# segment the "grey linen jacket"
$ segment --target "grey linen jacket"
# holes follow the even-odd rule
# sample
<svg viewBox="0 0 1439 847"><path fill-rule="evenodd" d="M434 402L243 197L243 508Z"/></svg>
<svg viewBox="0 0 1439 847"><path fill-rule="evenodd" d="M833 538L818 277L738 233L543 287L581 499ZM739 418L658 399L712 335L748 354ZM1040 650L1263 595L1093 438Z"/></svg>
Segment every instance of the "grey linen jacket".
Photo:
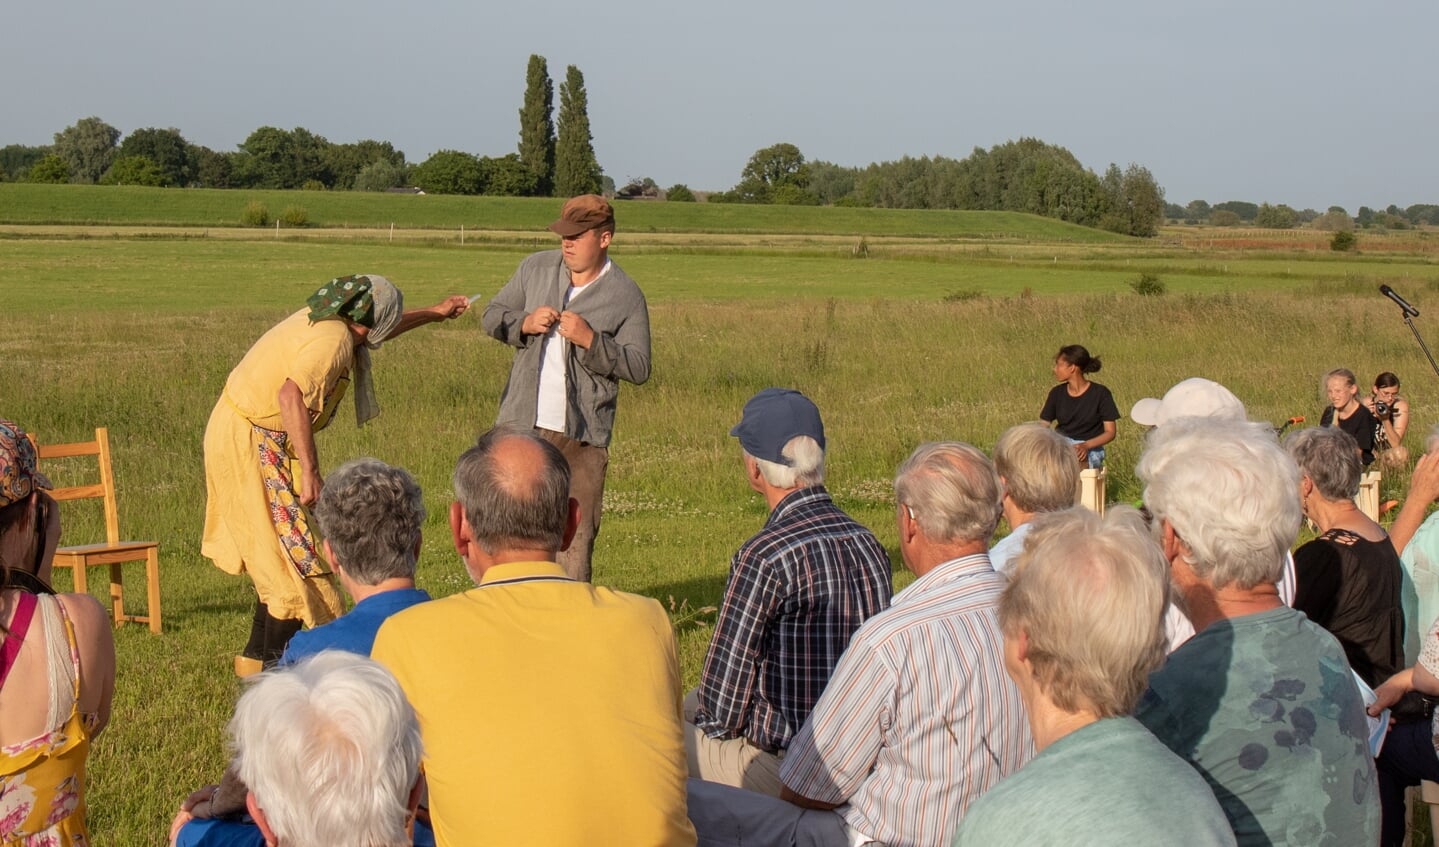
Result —
<svg viewBox="0 0 1439 847"><path fill-rule="evenodd" d="M599 287L579 298L573 311L586 319L596 336L588 350L567 344L566 367L566 412L565 435L589 445L607 447L612 437L619 379L642 385L649 377L651 364L650 334L646 300L636 283L616 265L594 284ZM545 304L561 312L570 280L559 250L536 253L525 259L509 281L486 306L481 323L487 334L517 349L501 402L496 424L536 425L539 376L545 336L524 334L520 329L526 315Z"/></svg>

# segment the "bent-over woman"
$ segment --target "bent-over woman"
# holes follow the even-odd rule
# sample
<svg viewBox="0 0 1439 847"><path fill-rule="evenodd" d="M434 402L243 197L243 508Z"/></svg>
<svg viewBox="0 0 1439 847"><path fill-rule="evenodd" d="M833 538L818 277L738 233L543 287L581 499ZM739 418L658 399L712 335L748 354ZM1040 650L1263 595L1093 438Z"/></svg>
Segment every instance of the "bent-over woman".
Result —
<svg viewBox="0 0 1439 847"><path fill-rule="evenodd" d="M1089 380L1087 374L1099 372L1102 366L1100 358L1091 356L1084 346L1068 345L1060 349L1055 359L1053 373L1059 383L1049 393L1040 415L1041 420L1057 425L1058 432L1068 438L1074 446L1078 462L1090 468L1102 467L1105 457L1105 446L1116 438L1119 413L1111 392L1106 386Z"/></svg>
<svg viewBox="0 0 1439 847"><path fill-rule="evenodd" d="M468 298L456 294L429 308L404 311L402 293L383 276L358 275L335 279L310 296L305 307L263 334L231 373L208 422L204 440L207 499L202 553L228 574L249 573L258 595L249 641L235 661L236 673L244 676L276 662L301 624L313 627L339 616L342 601L319 551L305 508L314 503L323 484L313 434L329 424L346 390L353 391L358 426L379 413L371 379L370 350L418 325L456 317L468 308ZM291 460L299 463L299 480L291 474Z"/></svg>

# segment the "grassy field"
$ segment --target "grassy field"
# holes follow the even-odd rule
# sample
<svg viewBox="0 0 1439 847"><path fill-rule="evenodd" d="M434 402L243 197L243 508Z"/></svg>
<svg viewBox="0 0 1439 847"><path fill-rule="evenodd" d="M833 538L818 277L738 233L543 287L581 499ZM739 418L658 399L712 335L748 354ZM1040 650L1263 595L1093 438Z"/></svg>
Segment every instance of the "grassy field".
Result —
<svg viewBox="0 0 1439 847"><path fill-rule="evenodd" d="M556 215L560 203L553 199L375 194L358 192L176 189L0 183L0 224L150 224L237 227L247 203L261 201L274 219L291 206L305 209L311 226L348 228L396 225L405 228L541 231ZM618 215L627 231L638 233L683 232L903 236L1068 241L1084 243L1117 243L1133 239L1026 214L983 212L940 212L808 207L755 206L634 201L621 204Z"/></svg>
<svg viewBox="0 0 1439 847"><path fill-rule="evenodd" d="M1248 403L1252 417L1277 422L1297 413L1318 419L1320 375L1342 364L1368 379L1383 369L1403 376L1416 421L1411 448L1439 416L1427 363L1393 306L1373 289L1388 281L1424 311L1422 330L1439 291L1439 266L1422 237L1405 250L1343 257L1281 246L1229 250L1152 242L1066 240L959 249L940 235L903 244L875 241L869 260L849 259L849 234L816 232L808 244L787 243L824 210L792 210L798 222L767 235L762 216L734 224L746 237L713 242L714 229L654 238L621 230L614 256L647 290L654 333L654 377L645 386L623 386L597 555L595 581L659 598L675 611L686 685L697 679L713 615L695 611L718 602L732 550L764 522L764 507L742 480L737 445L726 434L749 395L770 384L797 387L815 399L824 414L830 440L829 481L839 503L877 533L896 561L890 476L898 462L923 440L962 439L989 450L1003 428L1038 415L1058 346L1081 342L1106 359L1098 378L1114 391L1122 410L1191 374L1220 379ZM99 423L111 427L125 534L161 540L166 632L158 638L133 625L116 633L120 666L114 722L91 753L91 825L99 844L159 844L178 799L221 772L224 727L238 690L229 661L245 639L253 596L245 580L224 576L198 555L204 495L200 435L226 374L255 338L334 274L381 272L401 283L412 306L452 293L494 293L529 247L521 243L389 242L381 231L362 238L287 239L105 234L12 226L0 242L8 326L1 344L0 415L16 419L46 441L82 439ZM388 343L376 356L376 381L385 414L361 430L344 413L317 439L323 468L366 454L405 466L421 480L430 512L419 582L438 596L467 587L443 525L453 460L493 419L511 351L482 334L475 315ZM1110 500L1131 501L1141 494L1131 472L1142 445L1138 428L1123 421L1110 457ZM94 540L99 515L66 505L66 541ZM1170 288L1165 296L1139 297L1128 285L1143 270L1156 271ZM502 221L509 231L537 228L556 211L552 200L531 217ZM142 573L126 571L135 607L143 609ZM2 185L0 218L9 218L12 188ZM1385 487L1402 491L1403 473Z"/></svg>

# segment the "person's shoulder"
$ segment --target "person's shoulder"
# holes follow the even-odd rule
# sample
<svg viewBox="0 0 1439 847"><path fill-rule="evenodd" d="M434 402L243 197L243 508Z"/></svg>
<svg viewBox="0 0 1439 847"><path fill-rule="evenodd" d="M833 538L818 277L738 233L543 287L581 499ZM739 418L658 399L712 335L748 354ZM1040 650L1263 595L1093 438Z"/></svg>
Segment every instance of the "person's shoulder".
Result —
<svg viewBox="0 0 1439 847"><path fill-rule="evenodd" d="M1026 833L1032 833L1035 817L1036 798L1031 796L1030 785L1039 769L1031 762L1007 777L977 799L965 812L958 826L952 843L953 847L972 845L981 846L1006 843L1022 843L1026 838Z"/></svg>
<svg viewBox="0 0 1439 847"><path fill-rule="evenodd" d="M618 282L627 287L633 288L636 294L643 298L643 294L637 282L617 263L611 259L609 275L613 281Z"/></svg>
<svg viewBox="0 0 1439 847"><path fill-rule="evenodd" d="M469 592L461 592L441 598L425 600L396 611L386 617L379 627L381 633L420 629L437 626L443 626L468 605L472 605L469 599Z"/></svg>
<svg viewBox="0 0 1439 847"><path fill-rule="evenodd" d="M614 606L628 610L639 615L665 615L662 604L654 598L639 594L602 586L589 586L597 597L601 597Z"/></svg>
<svg viewBox="0 0 1439 847"><path fill-rule="evenodd" d="M82 632L93 632L98 629L110 634L111 625L109 615L96 597L90 594L72 593L60 593L53 596L76 629L78 635Z"/></svg>
<svg viewBox="0 0 1439 847"><path fill-rule="evenodd" d="M602 618L606 621L602 626L610 629L612 633L625 633L642 643L646 642L668 646L673 644L674 634L669 615L660 601L650 597L601 586L584 585L593 594L594 602L586 608L597 617L593 619L598 623Z"/></svg>

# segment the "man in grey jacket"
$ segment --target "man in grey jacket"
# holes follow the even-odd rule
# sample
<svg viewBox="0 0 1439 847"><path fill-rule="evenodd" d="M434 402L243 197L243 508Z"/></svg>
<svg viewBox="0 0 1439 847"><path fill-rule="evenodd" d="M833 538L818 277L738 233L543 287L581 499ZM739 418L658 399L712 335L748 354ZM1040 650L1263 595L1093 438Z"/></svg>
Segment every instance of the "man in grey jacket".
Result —
<svg viewBox="0 0 1439 847"><path fill-rule="evenodd" d="M579 502L581 524L569 548L560 554L559 561L571 578L588 581L591 575L590 557L599 526L605 474L620 379L641 385L649 378L651 355L647 303L637 284L606 256L615 228L612 206L598 195L583 195L570 199L549 229L562 237L561 249L529 255L484 311L481 324L489 335L518 349L495 423L534 427L537 434L559 448L572 468L571 495Z"/></svg>

